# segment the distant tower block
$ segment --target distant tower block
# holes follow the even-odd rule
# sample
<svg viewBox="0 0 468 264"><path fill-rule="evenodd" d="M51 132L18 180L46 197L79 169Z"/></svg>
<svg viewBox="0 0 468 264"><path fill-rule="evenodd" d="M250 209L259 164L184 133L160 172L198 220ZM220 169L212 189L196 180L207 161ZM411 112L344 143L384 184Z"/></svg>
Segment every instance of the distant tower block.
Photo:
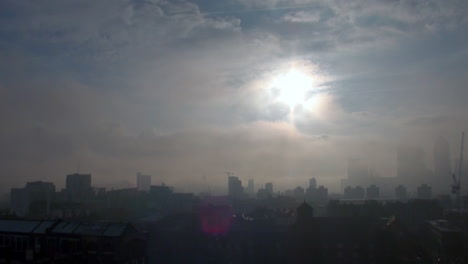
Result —
<svg viewBox="0 0 468 264"><path fill-rule="evenodd" d="M314 189L318 188L317 187L316 179L315 178L311 178L309 181L309 188Z"/></svg>
<svg viewBox="0 0 468 264"><path fill-rule="evenodd" d="M273 183L270 182L265 184L265 188L267 195L271 197L273 194Z"/></svg>
<svg viewBox="0 0 468 264"><path fill-rule="evenodd" d="M401 201L406 201L408 197L407 196L407 191L405 186L401 185L400 185L396 187L395 188L395 198L396 198Z"/></svg>
<svg viewBox="0 0 468 264"><path fill-rule="evenodd" d="M247 186L248 192L249 195L253 195L255 191L254 188L254 180L252 179L251 178L248 182L248 188Z"/></svg>
<svg viewBox="0 0 468 264"><path fill-rule="evenodd" d="M228 176L228 195L232 198L240 198L243 196L244 192L244 188L243 188L241 180L237 177L233 176ZM233 174L229 174L227 175L231 175Z"/></svg>
<svg viewBox="0 0 468 264"><path fill-rule="evenodd" d="M139 172L137 172L136 178L137 184L137 188L139 191L143 191L147 192L150 190L151 184L151 176L149 175L144 175Z"/></svg>

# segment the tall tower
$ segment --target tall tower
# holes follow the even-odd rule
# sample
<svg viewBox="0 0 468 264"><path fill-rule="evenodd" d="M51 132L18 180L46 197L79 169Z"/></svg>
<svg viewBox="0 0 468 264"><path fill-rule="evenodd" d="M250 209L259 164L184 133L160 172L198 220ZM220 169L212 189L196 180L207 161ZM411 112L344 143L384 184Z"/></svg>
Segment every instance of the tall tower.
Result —
<svg viewBox="0 0 468 264"><path fill-rule="evenodd" d="M233 198L240 198L243 196L244 192L244 188L243 188L241 180L237 177L233 176L228 176L228 195Z"/></svg>
<svg viewBox="0 0 468 264"><path fill-rule="evenodd" d="M318 188L317 187L316 179L315 178L311 178L309 181L309 188L314 189Z"/></svg>

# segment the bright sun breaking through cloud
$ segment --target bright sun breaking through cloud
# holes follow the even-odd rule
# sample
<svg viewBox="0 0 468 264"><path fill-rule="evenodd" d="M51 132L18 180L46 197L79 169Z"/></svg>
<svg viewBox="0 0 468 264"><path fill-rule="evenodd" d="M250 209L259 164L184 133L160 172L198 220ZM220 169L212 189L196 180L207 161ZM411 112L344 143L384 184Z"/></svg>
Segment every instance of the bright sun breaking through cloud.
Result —
<svg viewBox="0 0 468 264"><path fill-rule="evenodd" d="M293 69L286 73L281 75L274 79L273 84L273 89L277 89L277 100L282 102L288 105L292 108L305 102L307 98L306 97L308 91L312 89L313 82L311 77L305 73L301 71Z"/></svg>

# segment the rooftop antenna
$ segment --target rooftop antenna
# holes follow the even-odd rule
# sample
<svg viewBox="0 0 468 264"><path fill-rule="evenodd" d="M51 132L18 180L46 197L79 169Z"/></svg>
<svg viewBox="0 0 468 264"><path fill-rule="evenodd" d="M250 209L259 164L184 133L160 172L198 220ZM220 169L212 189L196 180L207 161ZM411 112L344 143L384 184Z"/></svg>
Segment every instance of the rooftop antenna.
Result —
<svg viewBox="0 0 468 264"><path fill-rule="evenodd" d="M457 204L458 202L460 213L463 208L463 200L460 196L461 192L461 179L463 162L464 144L464 132L462 132L461 142L460 149L460 156L458 172L458 179L455 174L454 172L452 175L453 178L452 193L456 194Z"/></svg>

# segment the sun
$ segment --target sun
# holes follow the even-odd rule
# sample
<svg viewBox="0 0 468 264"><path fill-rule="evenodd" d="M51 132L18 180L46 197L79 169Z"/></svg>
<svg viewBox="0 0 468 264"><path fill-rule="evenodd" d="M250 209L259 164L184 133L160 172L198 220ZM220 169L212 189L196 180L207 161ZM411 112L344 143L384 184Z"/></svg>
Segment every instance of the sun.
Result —
<svg viewBox="0 0 468 264"><path fill-rule="evenodd" d="M311 77L305 73L298 70L293 69L280 75L273 80L272 88L277 92L276 99L281 102L288 105L292 108L298 105L300 105L307 101L307 92L312 89L313 82Z"/></svg>

